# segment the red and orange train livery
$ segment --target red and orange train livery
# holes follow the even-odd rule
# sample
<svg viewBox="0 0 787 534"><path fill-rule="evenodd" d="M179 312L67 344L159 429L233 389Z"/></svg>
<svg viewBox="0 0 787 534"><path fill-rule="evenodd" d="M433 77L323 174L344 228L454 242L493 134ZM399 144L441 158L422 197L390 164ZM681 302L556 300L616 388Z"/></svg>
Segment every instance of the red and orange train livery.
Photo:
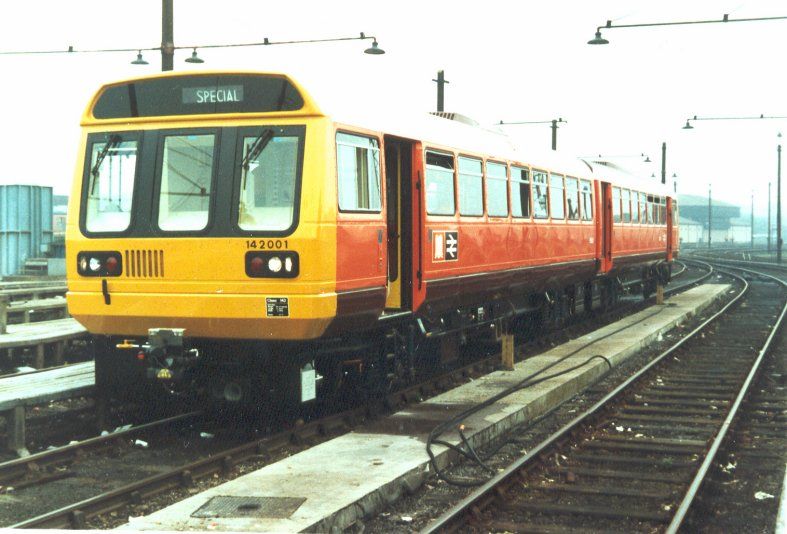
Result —
<svg viewBox="0 0 787 534"><path fill-rule="evenodd" d="M677 245L677 205L660 183L639 181L604 164L535 156L512 145L509 138L451 115L396 115L375 109L353 110L363 119L353 119L349 113L326 113L297 82L282 74L247 72L202 72L150 76L106 85L94 96L82 118L82 138L67 227L68 301L71 314L88 328L95 342L97 387L107 396L132 396L152 386L172 392L204 389L219 398L265 405L330 397L359 384L383 387L406 379L441 346L446 357L473 332L494 335L495 325L559 324L578 310L611 303L624 281L637 278L648 292L658 278L666 282Z"/></svg>

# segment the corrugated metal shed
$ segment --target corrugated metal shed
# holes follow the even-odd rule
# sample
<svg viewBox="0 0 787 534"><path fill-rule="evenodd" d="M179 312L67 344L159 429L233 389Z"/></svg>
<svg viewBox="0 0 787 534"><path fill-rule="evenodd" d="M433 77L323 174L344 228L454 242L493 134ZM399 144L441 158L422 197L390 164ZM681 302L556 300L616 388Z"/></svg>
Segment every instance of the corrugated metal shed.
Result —
<svg viewBox="0 0 787 534"><path fill-rule="evenodd" d="M47 186L23 185L0 185L0 277L20 273L26 259L40 257L45 254L52 239L52 198L52 188Z"/></svg>

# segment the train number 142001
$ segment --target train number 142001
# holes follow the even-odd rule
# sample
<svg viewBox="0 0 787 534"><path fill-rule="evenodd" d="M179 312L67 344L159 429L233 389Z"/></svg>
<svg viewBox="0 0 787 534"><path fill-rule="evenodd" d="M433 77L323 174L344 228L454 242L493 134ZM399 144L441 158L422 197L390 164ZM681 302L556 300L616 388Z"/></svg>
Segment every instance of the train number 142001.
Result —
<svg viewBox="0 0 787 534"><path fill-rule="evenodd" d="M247 249L273 250L277 250L288 249L288 240L272 239L264 240L263 238L259 240L247 240L246 243Z"/></svg>

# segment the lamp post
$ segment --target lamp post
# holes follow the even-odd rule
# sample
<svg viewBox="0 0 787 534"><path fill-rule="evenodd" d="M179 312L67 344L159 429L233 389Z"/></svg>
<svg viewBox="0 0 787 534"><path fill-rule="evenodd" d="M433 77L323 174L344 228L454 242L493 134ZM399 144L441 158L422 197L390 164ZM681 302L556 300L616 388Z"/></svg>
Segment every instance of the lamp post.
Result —
<svg viewBox="0 0 787 534"><path fill-rule="evenodd" d="M161 71L172 71L174 67L174 49L173 8L173 0L162 0L162 31L161 54Z"/></svg>
<svg viewBox="0 0 787 534"><path fill-rule="evenodd" d="M752 189L751 196L751 202L750 225L750 229L751 247L753 250L754 246L754 192Z"/></svg>
<svg viewBox="0 0 787 534"><path fill-rule="evenodd" d="M666 142L662 142L662 159L661 176L661 180L662 184L666 184Z"/></svg>
<svg viewBox="0 0 787 534"><path fill-rule="evenodd" d="M702 24L724 23L743 22L765 21L782 20L787 19L787 16L764 17L750 18L739 18L741 19L730 18L728 14L724 14L722 19L687 21L664 22L650 23L622 24L612 24L612 20L607 20L605 25L597 27L594 38L590 40L587 44L594 45L604 45L610 42L601 36L601 29L629 28L650 27L679 26Z"/></svg>
<svg viewBox="0 0 787 534"><path fill-rule="evenodd" d="M437 83L437 112L444 112L444 85L451 82L445 80L444 71L440 69L437 73L437 79L431 80Z"/></svg>
<svg viewBox="0 0 787 534"><path fill-rule="evenodd" d="M781 264L782 258L782 240L781 236L782 232L781 223L781 150L782 148L780 143L777 147L777 202L776 217L777 233L776 237L777 255L777 264Z"/></svg>
<svg viewBox="0 0 787 534"><path fill-rule="evenodd" d="M767 251L770 255L771 249L771 199L771 183L769 180L768 187L768 208L767 231Z"/></svg>
<svg viewBox="0 0 787 534"><path fill-rule="evenodd" d="M556 150L557 146L557 135L558 123L567 123L567 121L561 118L556 119L543 121L525 121L511 122L499 121L498 125L515 125L538 124L551 124L552 135L551 140L551 146L552 150Z"/></svg>
<svg viewBox="0 0 787 534"><path fill-rule="evenodd" d="M711 185L709 182L708 205L708 249L711 250L712 232L712 210L711 189Z"/></svg>

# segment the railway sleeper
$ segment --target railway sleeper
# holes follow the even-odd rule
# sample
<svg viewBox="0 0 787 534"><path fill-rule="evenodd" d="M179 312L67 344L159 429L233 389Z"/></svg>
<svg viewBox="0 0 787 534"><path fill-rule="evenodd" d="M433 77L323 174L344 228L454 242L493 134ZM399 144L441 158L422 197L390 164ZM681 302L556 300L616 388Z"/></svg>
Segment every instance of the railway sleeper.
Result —
<svg viewBox="0 0 787 534"><path fill-rule="evenodd" d="M608 507L581 506L565 505L542 501L516 501L505 503L502 506L505 510L543 514L567 514L618 519L624 519L664 523L670 521L672 516L664 512L632 509L618 510Z"/></svg>
<svg viewBox="0 0 787 534"><path fill-rule="evenodd" d="M689 476L688 471L684 470L673 474L661 473L650 473L634 472L630 470L619 470L588 468L580 466L567 466L552 469L549 471L561 474L573 473L574 475L598 478L609 478L623 480L632 480L650 482L663 482L671 484L681 484L686 481Z"/></svg>
<svg viewBox="0 0 787 534"><path fill-rule="evenodd" d="M591 485L569 484L555 484L535 486L528 486L529 490L537 491L575 493L588 495L609 496L662 500L667 500L674 496L673 492L663 491L651 491L632 488L622 488L618 486L603 486Z"/></svg>

